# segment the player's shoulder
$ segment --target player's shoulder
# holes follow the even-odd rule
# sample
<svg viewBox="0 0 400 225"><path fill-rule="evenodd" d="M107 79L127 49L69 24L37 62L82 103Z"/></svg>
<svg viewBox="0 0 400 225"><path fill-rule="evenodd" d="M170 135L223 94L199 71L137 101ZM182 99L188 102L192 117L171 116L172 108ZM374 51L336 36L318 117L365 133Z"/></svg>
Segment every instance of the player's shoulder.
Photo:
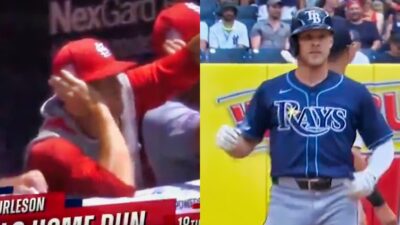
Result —
<svg viewBox="0 0 400 225"><path fill-rule="evenodd" d="M365 85L366 84L360 83L361 82L355 80L344 74L340 74L343 76L343 82L342 82L344 86L345 90L353 90L351 91L353 95L362 94L370 93Z"/></svg>
<svg viewBox="0 0 400 225"><path fill-rule="evenodd" d="M200 7L193 3L183 2L181 3L177 3L163 10L162 11L163 14L169 15L174 16L172 15L177 15L177 13L182 15L182 13L189 13L194 15L197 14L199 15L200 13Z"/></svg>
<svg viewBox="0 0 400 225"><path fill-rule="evenodd" d="M343 76L343 83L347 85L353 86L355 88L363 88L365 87L364 84L360 83L360 82L353 79L349 76L345 74L337 74Z"/></svg>
<svg viewBox="0 0 400 225"><path fill-rule="evenodd" d="M60 137L50 137L52 138L47 138L33 143L31 146L31 152L32 154L45 155L65 155L65 153L72 154L80 153L81 152L80 148L67 139Z"/></svg>
<svg viewBox="0 0 400 225"><path fill-rule="evenodd" d="M289 72L287 73L281 74L273 78L266 80L263 82L261 84L258 89L262 92L274 93L273 92L273 90L277 89L284 87L287 83L287 74L291 72Z"/></svg>

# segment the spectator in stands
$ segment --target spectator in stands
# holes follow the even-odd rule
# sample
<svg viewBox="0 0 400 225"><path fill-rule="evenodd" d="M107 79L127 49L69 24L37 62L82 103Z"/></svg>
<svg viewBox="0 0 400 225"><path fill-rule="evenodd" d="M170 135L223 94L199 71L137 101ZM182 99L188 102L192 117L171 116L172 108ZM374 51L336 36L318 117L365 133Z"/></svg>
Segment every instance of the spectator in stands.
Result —
<svg viewBox="0 0 400 225"><path fill-rule="evenodd" d="M385 0L386 4L389 5L390 9L397 11L400 11L400 1L396 0Z"/></svg>
<svg viewBox="0 0 400 225"><path fill-rule="evenodd" d="M378 30L375 24L369 21L363 21L363 13L362 8L360 2L353 0L348 2L346 10L347 18L349 22L349 26L351 30L354 30L358 32L361 40L361 48L365 48L375 50L379 49L381 46L381 38L379 34Z"/></svg>
<svg viewBox="0 0 400 225"><path fill-rule="evenodd" d="M339 0L319 0L317 6L323 8L332 16L334 16L336 13L336 11L339 6Z"/></svg>
<svg viewBox="0 0 400 225"><path fill-rule="evenodd" d="M376 25L378 30L379 34L382 34L384 23L384 17L383 13L377 12L373 6L373 4L372 0L366 0L364 4L364 16L363 20L372 22L373 23ZM376 6L379 1L374 1Z"/></svg>
<svg viewBox="0 0 400 225"><path fill-rule="evenodd" d="M400 11L397 11L395 10L388 16L386 30L384 35L383 36L383 40L385 41L389 40L390 37L392 32L399 33L400 33Z"/></svg>
<svg viewBox="0 0 400 225"><path fill-rule="evenodd" d="M290 21L292 17L292 15L296 12L298 8L302 8L307 6L309 4L313 4L318 0L282 0L283 12L281 18L282 20L286 21ZM268 0L257 0L256 3L258 6L258 19L256 20L264 20L268 19L268 15L267 4Z"/></svg>
<svg viewBox="0 0 400 225"><path fill-rule="evenodd" d="M377 53L374 62L379 63L400 63L400 33L397 33L393 32L390 37L389 42L390 49L389 51Z"/></svg>
<svg viewBox="0 0 400 225"><path fill-rule="evenodd" d="M222 3L220 11L218 14L223 18L215 24L210 28L209 41L209 48L222 48L226 49L239 48L245 48L249 47L249 41L248 32L246 26L242 23L236 19L238 11L235 4L229 3Z"/></svg>
<svg viewBox="0 0 400 225"><path fill-rule="evenodd" d="M290 35L290 28L288 24L282 22L280 18L282 13L282 0L268 0L267 7L269 16L267 20L261 20L256 23L253 27L251 31L251 45L253 49L268 48L289 49L289 44L288 38Z"/></svg>
<svg viewBox="0 0 400 225"><path fill-rule="evenodd" d="M207 50L209 34L209 29L207 23L203 21L201 21L200 24L200 47L201 51L205 51Z"/></svg>
<svg viewBox="0 0 400 225"><path fill-rule="evenodd" d="M267 6L267 0L257 0L256 2L258 6L258 16L257 20L264 20L268 19L268 13L266 4Z"/></svg>

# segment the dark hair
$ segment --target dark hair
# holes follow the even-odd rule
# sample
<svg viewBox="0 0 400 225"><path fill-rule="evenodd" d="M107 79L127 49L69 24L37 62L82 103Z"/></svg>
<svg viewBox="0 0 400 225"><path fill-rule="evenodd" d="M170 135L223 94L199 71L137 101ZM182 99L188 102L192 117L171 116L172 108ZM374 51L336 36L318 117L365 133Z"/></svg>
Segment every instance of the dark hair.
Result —
<svg viewBox="0 0 400 225"><path fill-rule="evenodd" d="M316 4L317 7L323 8L325 6L326 2L326 0L318 0Z"/></svg>
<svg viewBox="0 0 400 225"><path fill-rule="evenodd" d="M340 50L333 52L331 51L328 58L328 61L334 61L336 60L341 56L347 51L348 51L349 47L347 45L346 47Z"/></svg>
<svg viewBox="0 0 400 225"><path fill-rule="evenodd" d="M232 10L234 13L236 17L238 13L238 10L235 4L230 2L224 2L224 4L223 2L218 10L217 9L216 15L220 17L222 17L223 13L227 10Z"/></svg>

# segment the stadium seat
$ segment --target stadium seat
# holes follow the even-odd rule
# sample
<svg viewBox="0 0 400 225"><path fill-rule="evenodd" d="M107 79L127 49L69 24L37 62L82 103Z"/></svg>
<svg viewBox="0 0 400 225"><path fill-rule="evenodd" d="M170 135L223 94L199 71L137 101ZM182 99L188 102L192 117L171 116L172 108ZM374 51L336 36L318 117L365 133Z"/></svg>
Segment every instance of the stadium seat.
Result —
<svg viewBox="0 0 400 225"><path fill-rule="evenodd" d="M384 52L390 50L390 46L389 43L385 43L381 46L382 47L378 49L378 52Z"/></svg>
<svg viewBox="0 0 400 225"><path fill-rule="evenodd" d="M256 19L240 19L239 21L245 24L246 27L248 32L248 33L250 39L251 28L252 29L254 25L257 21Z"/></svg>
<svg viewBox="0 0 400 225"><path fill-rule="evenodd" d="M200 12L200 16L201 20L211 20L209 19L215 20L215 12L218 6L216 0L201 0L200 6L201 8Z"/></svg>
<svg viewBox="0 0 400 225"><path fill-rule="evenodd" d="M245 62L246 57L248 50L246 49L215 49L215 50L214 54L211 49L208 55L208 62L211 63L241 63Z"/></svg>
<svg viewBox="0 0 400 225"><path fill-rule="evenodd" d="M203 51L200 51L200 61L201 63L206 62L206 55L207 53Z"/></svg>
<svg viewBox="0 0 400 225"><path fill-rule="evenodd" d="M212 18L213 19L205 19L203 20L202 18L202 22L203 21L207 24L209 29L212 27L210 26L212 26L216 23L216 19Z"/></svg>
<svg viewBox="0 0 400 225"><path fill-rule="evenodd" d="M237 18L238 20L245 19L250 19L257 20L257 16L258 8L253 6L238 6L238 13Z"/></svg>
<svg viewBox="0 0 400 225"><path fill-rule="evenodd" d="M253 53L255 52L251 51L248 53L248 57L246 57L246 62L249 63L287 63L287 62L281 55L281 49L267 48L265 49L260 49L259 48L258 53Z"/></svg>

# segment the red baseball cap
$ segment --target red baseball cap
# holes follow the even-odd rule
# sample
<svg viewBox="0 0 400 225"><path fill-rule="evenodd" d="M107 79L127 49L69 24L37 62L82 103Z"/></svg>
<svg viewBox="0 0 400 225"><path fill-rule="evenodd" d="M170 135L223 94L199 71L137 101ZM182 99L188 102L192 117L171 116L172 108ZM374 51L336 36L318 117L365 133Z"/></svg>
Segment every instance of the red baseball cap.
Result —
<svg viewBox="0 0 400 225"><path fill-rule="evenodd" d="M111 76L115 76L120 73L126 71L127 69L136 65L135 63L116 60L111 51L106 46L104 43L98 40L90 38L86 38L75 41L71 41L62 47L53 58L53 74L59 74L61 70L70 65L73 66L77 77L87 82L104 79Z"/></svg>

